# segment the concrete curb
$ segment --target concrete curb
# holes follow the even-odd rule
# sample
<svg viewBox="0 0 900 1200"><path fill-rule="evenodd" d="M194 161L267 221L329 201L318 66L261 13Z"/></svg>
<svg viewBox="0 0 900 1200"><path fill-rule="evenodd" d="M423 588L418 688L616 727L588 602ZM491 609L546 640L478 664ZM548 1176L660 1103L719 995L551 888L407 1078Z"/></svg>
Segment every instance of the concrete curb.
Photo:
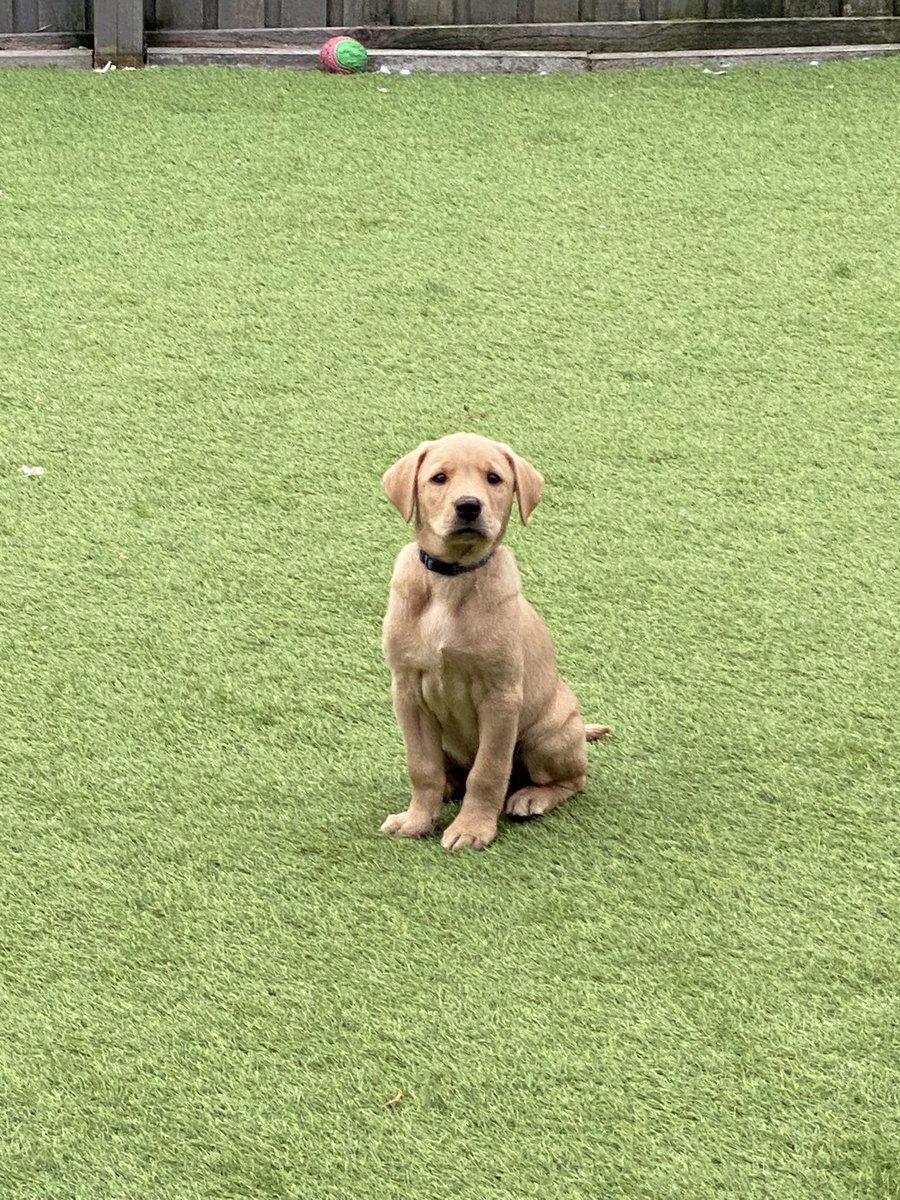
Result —
<svg viewBox="0 0 900 1200"><path fill-rule="evenodd" d="M777 65L808 65L828 62L900 55L900 44L859 45L770 48L763 49L715 50L616 53L589 55L589 70L629 67L697 66L711 69L724 69L734 66Z"/></svg>
<svg viewBox="0 0 900 1200"><path fill-rule="evenodd" d="M0 68L55 67L88 69L92 67L92 52L85 48L72 48L70 49L21 50L0 50Z"/></svg>
<svg viewBox="0 0 900 1200"><path fill-rule="evenodd" d="M393 73L403 69L416 73L524 73L539 74L578 73L597 70L645 67L690 66L719 70L735 66L782 64L800 65L900 55L900 44L888 44L794 47L763 49L591 53L573 52L447 50L385 50L369 52L370 68L376 74L383 65ZM147 57L148 66L171 66L276 67L305 70L319 69L318 47L299 46L259 48L150 48ZM0 68L53 67L89 69L92 65L92 52L83 48L0 51Z"/></svg>
<svg viewBox="0 0 900 1200"><path fill-rule="evenodd" d="M745 65L782 64L807 64L900 55L900 44L885 44L796 47L763 49L596 53L568 52L455 50L377 50L369 53L370 71L378 72L383 65L393 72L405 69L417 73L570 73L619 68L675 66L700 66L716 69ZM149 66L266 66L306 70L319 69L318 47L281 47L236 48L172 47L149 49L147 61Z"/></svg>

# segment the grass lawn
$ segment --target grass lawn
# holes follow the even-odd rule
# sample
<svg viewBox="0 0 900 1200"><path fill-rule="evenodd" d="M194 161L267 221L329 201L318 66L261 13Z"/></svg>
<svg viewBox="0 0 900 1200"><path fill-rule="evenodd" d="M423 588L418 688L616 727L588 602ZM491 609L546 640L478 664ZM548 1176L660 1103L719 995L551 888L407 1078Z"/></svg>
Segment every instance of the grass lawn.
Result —
<svg viewBox="0 0 900 1200"><path fill-rule="evenodd" d="M613 73L583 77L337 77L267 72L5 73L0 77L0 1041L0 1195L11 1200L579 1200L898 1200L900 1193L900 789L897 761L900 493L898 60L793 69ZM542 822L508 827L486 853L455 855L378 834L383 816L404 806L407 783L378 637L393 556L408 534L378 488L383 469L422 438L464 428L508 440L547 476L546 497L527 528L511 532L528 595L546 618L587 719L613 724L615 740L592 748L588 790Z"/></svg>

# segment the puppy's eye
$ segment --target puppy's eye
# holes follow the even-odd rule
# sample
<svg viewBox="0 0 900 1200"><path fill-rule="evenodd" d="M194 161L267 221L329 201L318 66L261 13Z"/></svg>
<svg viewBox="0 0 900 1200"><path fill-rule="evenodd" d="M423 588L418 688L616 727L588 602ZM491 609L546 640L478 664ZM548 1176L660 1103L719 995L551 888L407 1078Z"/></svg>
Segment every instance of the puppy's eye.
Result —
<svg viewBox="0 0 900 1200"><path fill-rule="evenodd" d="M489 472L487 475L487 482L493 486L500 485L503 481L499 475L494 472Z"/></svg>
<svg viewBox="0 0 900 1200"><path fill-rule="evenodd" d="M431 482L439 485L443 484L447 482L447 475L443 472L439 472L432 477Z"/></svg>

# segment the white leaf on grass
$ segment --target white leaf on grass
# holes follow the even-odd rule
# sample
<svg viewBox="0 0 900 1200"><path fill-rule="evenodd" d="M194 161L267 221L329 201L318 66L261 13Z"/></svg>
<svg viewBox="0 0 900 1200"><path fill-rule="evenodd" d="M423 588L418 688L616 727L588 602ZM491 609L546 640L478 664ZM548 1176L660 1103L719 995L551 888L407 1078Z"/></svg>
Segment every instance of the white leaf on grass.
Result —
<svg viewBox="0 0 900 1200"><path fill-rule="evenodd" d="M44 467L23 465L19 468L20 472L27 477L38 477L44 475L45 471Z"/></svg>

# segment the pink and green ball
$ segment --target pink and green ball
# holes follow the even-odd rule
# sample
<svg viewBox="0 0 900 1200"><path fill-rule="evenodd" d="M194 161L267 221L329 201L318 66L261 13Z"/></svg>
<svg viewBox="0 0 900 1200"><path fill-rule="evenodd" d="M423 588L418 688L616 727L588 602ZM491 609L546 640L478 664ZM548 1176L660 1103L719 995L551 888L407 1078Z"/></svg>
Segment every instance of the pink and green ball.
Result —
<svg viewBox="0 0 900 1200"><path fill-rule="evenodd" d="M324 70L332 73L351 74L365 71L367 66L367 52L364 46L354 39L344 36L339 36L331 39L322 46L320 52L320 61Z"/></svg>

